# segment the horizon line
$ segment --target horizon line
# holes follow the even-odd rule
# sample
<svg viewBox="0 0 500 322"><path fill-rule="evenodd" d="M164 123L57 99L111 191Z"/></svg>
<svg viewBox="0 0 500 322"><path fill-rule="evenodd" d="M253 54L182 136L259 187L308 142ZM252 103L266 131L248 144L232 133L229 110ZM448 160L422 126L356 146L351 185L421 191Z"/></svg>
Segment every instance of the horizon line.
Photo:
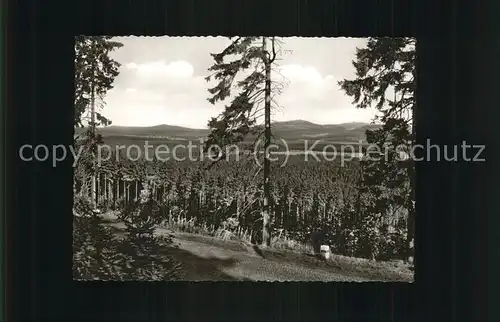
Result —
<svg viewBox="0 0 500 322"><path fill-rule="evenodd" d="M101 128L120 127L126 127L147 128L166 126L179 127L194 130L209 130L208 126L204 128L200 127L193 127L182 125L162 123L161 124L151 125L130 125L112 124L108 126L97 126L96 128L103 129ZM292 120L275 121L270 124L293 122L301 122L308 123L312 125L326 126L331 125L343 125L348 124L355 123L367 125L381 125L381 123L375 123L372 121L368 122L354 121L349 122L331 123L317 123L301 119L290 119ZM83 128L79 126L75 126L75 128ZM85 128L89 126L87 125L82 127Z"/></svg>

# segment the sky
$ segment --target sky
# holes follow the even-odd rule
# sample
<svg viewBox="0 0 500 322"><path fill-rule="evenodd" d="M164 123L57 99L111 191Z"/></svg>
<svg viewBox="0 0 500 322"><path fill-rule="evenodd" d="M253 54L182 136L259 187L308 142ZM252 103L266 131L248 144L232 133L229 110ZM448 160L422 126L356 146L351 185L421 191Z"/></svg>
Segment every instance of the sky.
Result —
<svg viewBox="0 0 500 322"><path fill-rule="evenodd" d="M111 53L112 58L120 63L120 74L116 77L113 89L109 91L104 99L105 105L101 113L112 120L113 125L130 126L152 126L162 124L184 126L192 128L205 128L209 119L218 115L230 100L213 105L206 100L211 96L206 90L216 84L205 81L209 68L214 62L210 54L221 52L231 41L225 37L132 37L116 37L124 46ZM375 109L356 109L352 103L352 99L343 93L336 82L345 78L352 79L354 75L353 63L356 47L365 47L367 41L362 38L305 38L291 37L280 39L283 43L274 80L282 81L285 87L276 100L279 105L273 112L272 121L304 120L320 124L333 124L349 122L370 122L375 114Z"/></svg>

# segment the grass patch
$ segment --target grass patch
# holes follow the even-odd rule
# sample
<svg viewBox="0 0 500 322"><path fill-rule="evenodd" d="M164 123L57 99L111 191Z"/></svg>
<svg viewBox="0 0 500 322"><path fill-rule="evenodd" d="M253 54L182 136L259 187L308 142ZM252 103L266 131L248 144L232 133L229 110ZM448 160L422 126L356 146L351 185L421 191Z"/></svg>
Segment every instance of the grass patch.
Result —
<svg viewBox="0 0 500 322"><path fill-rule="evenodd" d="M377 262L365 259L332 254L330 260L326 261L322 261L312 254L312 251L304 253L299 250L289 250L282 248L277 248L272 246L266 249L261 249L264 256L267 260L297 264L314 269L323 269L329 271L340 273L347 276L360 277L364 277L376 281L388 281L413 282L413 274L404 263L392 262ZM222 240L215 237L199 235L195 235L188 233L176 233L176 238L203 243L234 251L246 251L249 249L243 243L229 240Z"/></svg>
<svg viewBox="0 0 500 322"><path fill-rule="evenodd" d="M271 247L261 250L265 258L269 260L293 263L315 269L323 269L338 272L348 276L364 277L376 281L392 281L413 282L413 273L406 264L400 261L379 262L362 258L357 258L333 254L328 261L323 261L314 256L312 246L292 240L283 234L272 237ZM240 252L249 250L251 231L241 229L240 227L232 228L226 226L220 227L197 223L195 218L189 219L178 215L161 223L157 229L157 234L165 234L173 232L177 238L211 245L225 249ZM124 227L113 213L107 213L102 215L106 221L106 225L113 227L116 233L120 234Z"/></svg>

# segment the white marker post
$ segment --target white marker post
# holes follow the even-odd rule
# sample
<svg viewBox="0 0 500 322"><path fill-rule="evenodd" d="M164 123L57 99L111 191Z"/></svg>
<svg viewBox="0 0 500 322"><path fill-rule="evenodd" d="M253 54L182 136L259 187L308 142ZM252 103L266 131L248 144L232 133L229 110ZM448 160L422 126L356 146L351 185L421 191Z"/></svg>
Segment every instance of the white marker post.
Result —
<svg viewBox="0 0 500 322"><path fill-rule="evenodd" d="M330 246L326 245L321 245L320 250L321 257L326 260L329 260L331 255L331 253Z"/></svg>

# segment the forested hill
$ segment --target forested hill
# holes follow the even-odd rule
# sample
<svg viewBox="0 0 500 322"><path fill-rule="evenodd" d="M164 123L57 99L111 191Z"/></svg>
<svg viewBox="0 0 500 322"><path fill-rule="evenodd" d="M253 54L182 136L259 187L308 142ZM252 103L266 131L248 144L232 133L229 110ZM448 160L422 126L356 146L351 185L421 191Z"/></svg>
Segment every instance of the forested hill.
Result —
<svg viewBox="0 0 500 322"><path fill-rule="evenodd" d="M365 130L377 128L380 125L356 122L348 123L321 125L302 120L291 120L293 121L274 122L272 129L274 136L279 139L290 140L319 140L343 142L354 142L365 141ZM105 138L109 138L115 141L128 141L127 138L139 138L178 141L191 140L196 140L208 136L208 129L197 129L171 125L163 124L161 125L145 127L133 126L112 126L100 128L97 131ZM77 134L83 132L85 128L75 128ZM125 142L120 143L127 144Z"/></svg>

